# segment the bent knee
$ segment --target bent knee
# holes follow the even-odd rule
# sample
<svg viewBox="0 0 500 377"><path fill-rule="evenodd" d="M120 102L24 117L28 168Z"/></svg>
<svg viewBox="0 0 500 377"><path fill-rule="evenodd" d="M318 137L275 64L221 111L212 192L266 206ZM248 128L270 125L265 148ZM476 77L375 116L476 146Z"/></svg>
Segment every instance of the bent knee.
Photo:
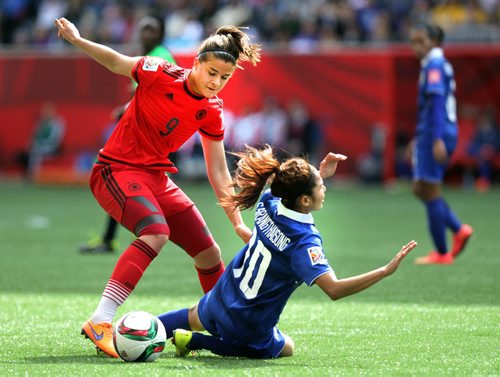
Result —
<svg viewBox="0 0 500 377"><path fill-rule="evenodd" d="M421 185L417 182L415 182L412 187L412 191L414 195L415 196L420 199L423 200L423 189Z"/></svg>
<svg viewBox="0 0 500 377"><path fill-rule="evenodd" d="M165 234L156 234L154 235L143 235L138 238L142 240L150 246L156 251L159 252L164 245L168 242L169 236Z"/></svg>
<svg viewBox="0 0 500 377"><path fill-rule="evenodd" d="M415 195L421 200L425 202L436 199L441 196L440 188L439 184L423 182L424 181L416 181L413 186L413 191Z"/></svg>
<svg viewBox="0 0 500 377"><path fill-rule="evenodd" d="M221 251L218 245L215 244L209 248L202 251L193 257L196 267L201 268L210 268L220 263L221 259Z"/></svg>

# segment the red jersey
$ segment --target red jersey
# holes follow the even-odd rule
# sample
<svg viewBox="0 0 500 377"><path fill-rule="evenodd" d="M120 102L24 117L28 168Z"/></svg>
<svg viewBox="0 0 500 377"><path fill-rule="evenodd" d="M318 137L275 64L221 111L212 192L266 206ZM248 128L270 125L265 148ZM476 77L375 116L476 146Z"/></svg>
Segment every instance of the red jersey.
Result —
<svg viewBox="0 0 500 377"><path fill-rule="evenodd" d="M224 129L222 111L223 101L217 97L208 98L194 94L188 87L187 79L191 70L182 68L155 57L142 57L132 70L132 76L138 84L135 94L124 114L103 148L99 153L99 161L107 163L118 163L150 169L177 172L175 166L168 158L169 153L177 151L197 130L203 136L215 140L222 140L224 136Z"/></svg>

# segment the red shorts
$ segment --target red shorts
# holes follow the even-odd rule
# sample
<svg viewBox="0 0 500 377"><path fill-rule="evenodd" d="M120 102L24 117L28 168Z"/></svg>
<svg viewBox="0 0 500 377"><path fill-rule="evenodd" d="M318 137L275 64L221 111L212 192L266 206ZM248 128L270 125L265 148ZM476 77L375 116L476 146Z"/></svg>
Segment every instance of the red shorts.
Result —
<svg viewBox="0 0 500 377"><path fill-rule="evenodd" d="M144 234L165 234L169 236L170 240L185 250L189 255L194 256L206 249L212 247L215 243L201 214L191 200L164 172L134 168L124 165L110 165L98 163L94 165L90 181L90 188L98 202L105 211L131 232L139 236L145 227L154 230Z"/></svg>

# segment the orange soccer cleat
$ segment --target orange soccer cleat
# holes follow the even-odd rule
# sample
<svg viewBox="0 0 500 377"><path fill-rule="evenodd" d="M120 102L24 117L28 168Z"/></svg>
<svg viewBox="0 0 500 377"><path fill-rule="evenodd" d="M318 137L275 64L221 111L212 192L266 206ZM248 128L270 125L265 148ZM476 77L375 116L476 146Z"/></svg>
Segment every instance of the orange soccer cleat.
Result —
<svg viewBox="0 0 500 377"><path fill-rule="evenodd" d="M97 349L103 352L109 356L114 358L118 358L119 356L114 346L113 339L113 328L111 323L103 322L105 323L95 323L89 319L83 324L81 334L90 339L95 345Z"/></svg>
<svg viewBox="0 0 500 377"><path fill-rule="evenodd" d="M431 251L428 255L416 258L414 262L418 265L444 264L453 264L454 259L452 254L451 253L441 254L435 251Z"/></svg>
<svg viewBox="0 0 500 377"><path fill-rule="evenodd" d="M473 233L473 228L469 225L463 223L458 232L454 234L453 238L453 242L451 252L450 252L453 257L457 257L464 249L466 245Z"/></svg>

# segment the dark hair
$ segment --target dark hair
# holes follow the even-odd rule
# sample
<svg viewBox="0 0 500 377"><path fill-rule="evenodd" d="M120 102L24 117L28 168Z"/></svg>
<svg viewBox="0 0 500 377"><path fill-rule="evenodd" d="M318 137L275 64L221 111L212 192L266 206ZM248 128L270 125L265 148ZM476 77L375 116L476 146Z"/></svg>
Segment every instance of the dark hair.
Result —
<svg viewBox="0 0 500 377"><path fill-rule="evenodd" d="M165 35L165 23L164 21L160 16L150 14L145 16L139 21L139 27L141 31L145 28L148 27L153 27L158 29L160 37L163 41L163 39ZM150 22L153 21L154 25Z"/></svg>
<svg viewBox="0 0 500 377"><path fill-rule="evenodd" d="M432 24L425 22L419 22L413 26L414 29L419 30L423 30L432 41L438 46L442 45L445 35L443 30L440 26L433 24Z"/></svg>
<svg viewBox="0 0 500 377"><path fill-rule="evenodd" d="M262 150L247 146L245 152L232 153L239 158L232 186L241 190L222 202L222 206L244 209L252 208L258 200L261 193L267 183L270 183L271 192L274 196L282 198L282 202L285 207L293 210L296 206L297 200L300 196L305 194L310 195L315 185L315 175L314 170L308 162L302 158L289 158L285 162L281 163L274 157L272 148L267 144Z"/></svg>
<svg viewBox="0 0 500 377"><path fill-rule="evenodd" d="M213 34L203 41L198 50L198 57L201 62L206 61L211 53L214 56L227 62L231 62L240 68L239 61L248 61L255 66L260 60L260 45L250 43L250 37L239 28L232 26L224 26L220 28Z"/></svg>

